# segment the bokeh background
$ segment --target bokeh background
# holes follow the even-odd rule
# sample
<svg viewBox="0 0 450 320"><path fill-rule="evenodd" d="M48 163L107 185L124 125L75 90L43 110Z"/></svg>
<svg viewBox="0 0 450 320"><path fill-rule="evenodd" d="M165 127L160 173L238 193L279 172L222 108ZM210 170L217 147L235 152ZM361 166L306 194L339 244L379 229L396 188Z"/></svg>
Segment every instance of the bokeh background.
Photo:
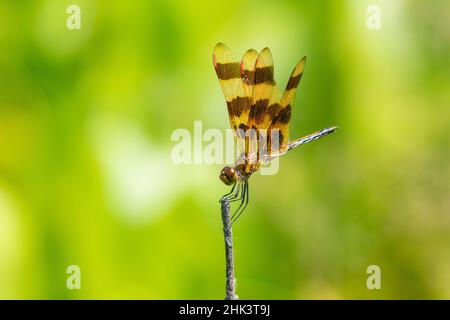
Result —
<svg viewBox="0 0 450 320"><path fill-rule="evenodd" d="M228 129L226 105L212 65L211 52L216 42L225 42L239 57L247 48L272 48L277 81L284 86L295 63L305 54L309 58L294 109L290 136L294 138L328 126L340 125L339 132L283 156L277 176L252 176L250 205L234 228L236 271L239 297L254 299L367 299L450 298L450 177L449 146L450 3L446 1L255 1L92 1L0 1L0 299L88 299L222 299L224 295L224 251L218 198L228 190L217 178L222 165L176 165L171 161L172 131L180 127L192 131L194 120L203 120L203 128ZM382 290L366 289L366 267L379 264L382 274ZM66 8L72 3L81 7L81 30L66 29ZM66 268L73 263L81 267L81 290L66 289ZM368 4L378 5L381 10L381 30L367 29Z"/></svg>

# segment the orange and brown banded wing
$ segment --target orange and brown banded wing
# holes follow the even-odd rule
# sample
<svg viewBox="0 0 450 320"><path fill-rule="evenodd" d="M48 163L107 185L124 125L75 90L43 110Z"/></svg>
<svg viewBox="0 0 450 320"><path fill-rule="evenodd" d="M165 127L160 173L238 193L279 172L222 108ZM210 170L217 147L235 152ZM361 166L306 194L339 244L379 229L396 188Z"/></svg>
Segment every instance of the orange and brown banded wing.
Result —
<svg viewBox="0 0 450 320"><path fill-rule="evenodd" d="M270 124L268 110L272 97L275 84L274 77L274 68L272 55L269 49L265 48L260 53L255 64L255 74L253 90L253 103L251 107L248 122L248 127L255 129L269 129Z"/></svg>
<svg viewBox="0 0 450 320"><path fill-rule="evenodd" d="M253 87L255 79L255 67L256 61L258 57L258 52L253 49L248 49L244 54L241 61L240 68L241 75L244 85L246 92L252 96L253 91Z"/></svg>
<svg viewBox="0 0 450 320"><path fill-rule="evenodd" d="M290 125L292 107L289 105L284 108L280 110L277 116L272 120L272 124L267 134L267 149L265 153L268 157L272 157L278 155L280 155L286 152L289 144L289 123Z"/></svg>
<svg viewBox="0 0 450 320"><path fill-rule="evenodd" d="M296 91L302 77L306 61L306 57L303 57L296 66L292 72L283 95L279 104L279 109L277 115L273 117L268 136L268 143L267 141L268 148L267 152L269 156L274 156L285 153L287 151L289 143L289 126L291 118L292 106L295 97Z"/></svg>
<svg viewBox="0 0 450 320"><path fill-rule="evenodd" d="M296 91L303 75L304 69L306 62L306 57L303 57L297 64L292 72L281 100L280 103L281 109L293 103L295 97Z"/></svg>
<svg viewBox="0 0 450 320"><path fill-rule="evenodd" d="M258 53L255 49L250 49L246 51L242 58L240 66L240 70L242 81L244 96L250 98L248 101L251 101L251 105L253 103L252 99L253 95L253 91L255 79L255 64L258 57ZM243 127L248 125L248 119L251 108L251 107L242 112L239 118L239 124Z"/></svg>
<svg viewBox="0 0 450 320"><path fill-rule="evenodd" d="M237 135L237 130L245 124L239 120L242 114L248 114L252 103L251 96L247 96L245 92L242 80L240 63L231 51L222 43L218 43L214 48L213 57L213 62L218 78L226 99L231 127L234 131L237 143L241 151L245 149L243 136Z"/></svg>

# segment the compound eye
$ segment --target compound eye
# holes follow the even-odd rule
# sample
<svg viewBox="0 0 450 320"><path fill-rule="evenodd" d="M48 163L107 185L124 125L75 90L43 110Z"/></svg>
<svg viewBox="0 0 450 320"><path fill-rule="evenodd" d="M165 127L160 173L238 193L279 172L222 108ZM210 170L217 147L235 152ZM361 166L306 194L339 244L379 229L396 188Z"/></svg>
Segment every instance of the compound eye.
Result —
<svg viewBox="0 0 450 320"><path fill-rule="evenodd" d="M237 176L236 171L232 168L228 166L227 166L223 168L219 177L222 182L227 185L230 185L236 182L237 178Z"/></svg>
<svg viewBox="0 0 450 320"><path fill-rule="evenodd" d="M231 177L235 175L236 174L234 168L230 167L225 167L223 170L226 176L227 175L229 177Z"/></svg>

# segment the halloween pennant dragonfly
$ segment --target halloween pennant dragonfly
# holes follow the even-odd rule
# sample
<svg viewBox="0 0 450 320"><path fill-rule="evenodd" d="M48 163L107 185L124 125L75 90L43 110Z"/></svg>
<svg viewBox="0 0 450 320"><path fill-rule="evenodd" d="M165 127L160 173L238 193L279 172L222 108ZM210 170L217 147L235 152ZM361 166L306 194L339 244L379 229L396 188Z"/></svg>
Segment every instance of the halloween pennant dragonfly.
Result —
<svg viewBox="0 0 450 320"><path fill-rule="evenodd" d="M226 99L230 121L240 154L234 167L226 166L221 170L219 179L227 185L233 185L232 190L220 199L227 199L231 202L241 201L239 206L230 219L233 224L248 205L249 195L248 181L251 175L258 170L263 163L267 163L296 147L320 138L335 131L338 127L330 127L291 141L289 139L289 128L292 106L297 88L302 77L306 60L306 56L300 60L292 72L283 95L279 93L275 84L273 60L269 49L265 48L259 53L253 49L246 51L240 62L236 58L232 52L222 43L218 43L214 48L213 57L213 64Z"/></svg>

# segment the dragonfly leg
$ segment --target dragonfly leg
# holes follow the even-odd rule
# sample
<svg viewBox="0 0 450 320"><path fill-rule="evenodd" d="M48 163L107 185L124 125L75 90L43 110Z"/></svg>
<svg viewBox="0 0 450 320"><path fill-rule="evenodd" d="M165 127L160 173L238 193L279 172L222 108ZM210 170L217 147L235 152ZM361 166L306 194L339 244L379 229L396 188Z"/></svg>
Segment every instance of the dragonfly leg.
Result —
<svg viewBox="0 0 450 320"><path fill-rule="evenodd" d="M237 187L235 193L232 195L227 195L223 197L222 197L221 201L225 200L225 199L229 201L230 202L238 201L239 199L239 194L241 193L242 183L243 182L239 181L237 183ZM235 185L236 187L236 184Z"/></svg>
<svg viewBox="0 0 450 320"><path fill-rule="evenodd" d="M234 197L230 199L229 200L230 203L238 201L240 201L244 195L244 184L242 181Z"/></svg>
<svg viewBox="0 0 450 320"><path fill-rule="evenodd" d="M238 209L235 214L234 213L231 219L231 225L234 224L244 211L246 208L248 204L249 200L249 187L247 181L245 183L245 197L244 195L245 200L245 204L244 206L238 214L239 208Z"/></svg>
<svg viewBox="0 0 450 320"><path fill-rule="evenodd" d="M234 212L230 219L230 220L234 220L233 219L245 202L246 190L246 182L243 182L241 197L238 199L242 201L241 202L239 206Z"/></svg>
<svg viewBox="0 0 450 320"><path fill-rule="evenodd" d="M220 202L231 195L233 192L237 184L238 183L235 183L232 188L230 192L222 196L220 200L218 201Z"/></svg>

